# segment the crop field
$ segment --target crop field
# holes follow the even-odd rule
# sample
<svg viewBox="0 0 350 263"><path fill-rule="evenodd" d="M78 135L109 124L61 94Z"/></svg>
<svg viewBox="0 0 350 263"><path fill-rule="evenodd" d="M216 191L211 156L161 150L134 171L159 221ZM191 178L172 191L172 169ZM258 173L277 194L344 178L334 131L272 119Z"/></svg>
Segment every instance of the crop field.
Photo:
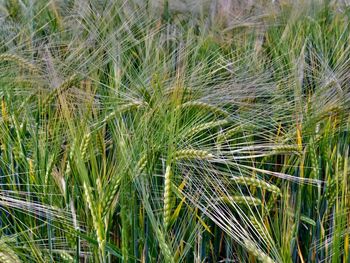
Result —
<svg viewBox="0 0 350 263"><path fill-rule="evenodd" d="M0 263L89 263L138 262L143 263L212 262L265 263L350 262L350 1L320 0L69 0L0 0Z"/></svg>

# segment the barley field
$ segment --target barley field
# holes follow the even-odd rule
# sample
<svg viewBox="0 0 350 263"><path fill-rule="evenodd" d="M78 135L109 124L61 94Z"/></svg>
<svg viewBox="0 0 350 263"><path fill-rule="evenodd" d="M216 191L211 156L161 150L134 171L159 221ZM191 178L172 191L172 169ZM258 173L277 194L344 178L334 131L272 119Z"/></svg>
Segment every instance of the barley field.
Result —
<svg viewBox="0 0 350 263"><path fill-rule="evenodd" d="M0 0L0 263L47 263L65 262L88 263L138 262L142 263L213 262L264 263L315 262L350 263L350 163L349 159L350 131L350 1L310 0L248 0Z"/></svg>

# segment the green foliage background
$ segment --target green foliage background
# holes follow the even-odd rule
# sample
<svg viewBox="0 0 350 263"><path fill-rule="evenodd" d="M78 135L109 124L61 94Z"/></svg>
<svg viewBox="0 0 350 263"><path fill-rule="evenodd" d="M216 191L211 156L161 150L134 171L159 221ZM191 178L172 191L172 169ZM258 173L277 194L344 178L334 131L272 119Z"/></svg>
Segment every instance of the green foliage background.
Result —
<svg viewBox="0 0 350 263"><path fill-rule="evenodd" d="M258 1L241 10L227 1L213 1L196 9L178 10L173 2L105 0L6 0L0 2L0 256L0 262L342 262L349 262L350 206L349 126L350 118L349 7L337 1Z"/></svg>

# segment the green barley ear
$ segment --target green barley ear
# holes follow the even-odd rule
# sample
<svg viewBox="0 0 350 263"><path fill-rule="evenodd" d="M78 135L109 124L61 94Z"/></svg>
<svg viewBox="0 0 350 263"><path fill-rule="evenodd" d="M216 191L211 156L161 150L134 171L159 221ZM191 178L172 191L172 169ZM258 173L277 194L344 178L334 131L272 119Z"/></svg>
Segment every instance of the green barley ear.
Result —
<svg viewBox="0 0 350 263"><path fill-rule="evenodd" d="M33 160L29 158L27 158L29 169L29 179L31 184L33 184L35 181L35 170Z"/></svg>
<svg viewBox="0 0 350 263"><path fill-rule="evenodd" d="M96 203L91 192L91 189L87 186L85 182L83 184L83 188L86 201L88 205L92 218L95 233L96 233L98 244L99 249L100 253L100 257L104 257L105 246L104 229L102 221L100 220L100 216L98 211L98 207L96 207Z"/></svg>
<svg viewBox="0 0 350 263"><path fill-rule="evenodd" d="M229 117L229 113L222 109L214 105L212 105L208 103L196 101L191 101L180 105L175 109L178 110L182 110L188 108L193 108L206 111L211 112L217 115L219 115L225 117Z"/></svg>
<svg viewBox="0 0 350 263"><path fill-rule="evenodd" d="M148 156L147 154L143 154L140 159L137 163L134 169L133 168L133 173L132 178L135 178L141 174L146 167L148 163Z"/></svg>
<svg viewBox="0 0 350 263"><path fill-rule="evenodd" d="M70 263L74 263L74 260L72 256L66 252L62 251L64 252L60 252L59 254L61 258L64 262Z"/></svg>
<svg viewBox="0 0 350 263"><path fill-rule="evenodd" d="M300 150L298 146L294 145L276 145L275 147L274 145L271 155L283 154L288 153L292 153L300 155Z"/></svg>
<svg viewBox="0 0 350 263"><path fill-rule="evenodd" d="M76 83L79 79L77 74L73 74L68 78L64 80L61 84L52 91L51 92L43 102L43 108L44 108L48 107L53 100L58 96L71 87Z"/></svg>
<svg viewBox="0 0 350 263"><path fill-rule="evenodd" d="M166 171L164 177L164 226L166 230L169 227L171 215L171 173L172 175L171 166L169 165L166 167Z"/></svg>
<svg viewBox="0 0 350 263"><path fill-rule="evenodd" d="M14 251L2 240L0 240L0 262L5 263L21 263L21 261Z"/></svg>
<svg viewBox="0 0 350 263"><path fill-rule="evenodd" d="M266 190L277 195L280 195L281 193L280 189L276 186L259 179L251 177L248 177L241 176L237 177L233 177L232 179L235 183L245 185L247 186L251 186L263 189L264 190Z"/></svg>
<svg viewBox="0 0 350 263"><path fill-rule="evenodd" d="M207 159L211 159L215 156L207 151L203 150L188 149L184 149L186 150L179 150L174 153L174 158L175 160L190 159L201 159L203 160Z"/></svg>
<svg viewBox="0 0 350 263"><path fill-rule="evenodd" d="M120 177L113 177L113 178L109 185L108 189L105 193L103 197L102 206L102 217L106 216L109 210L108 210L114 199L116 192L117 192L120 185L121 179ZM135 171L133 175L133 179L140 175L145 168L147 164L147 154L144 154L137 163L135 169L134 168Z"/></svg>
<svg viewBox="0 0 350 263"><path fill-rule="evenodd" d="M237 126L221 133L217 136L217 144L220 145L224 143L229 138L237 133L242 131L243 129L243 127L241 126Z"/></svg>
<svg viewBox="0 0 350 263"><path fill-rule="evenodd" d="M14 153L15 159L19 162L24 161L22 160L26 159L24 146L22 142L23 135L21 126L18 122L17 118L14 118L16 117L12 115L11 118L10 118L14 128L16 135L17 142L14 146Z"/></svg>
<svg viewBox="0 0 350 263"><path fill-rule="evenodd" d="M109 211L112 203L115 198L115 196L117 192L121 182L121 178L119 176L114 179L115 178L113 178L109 185L110 185L107 189L103 196L102 205L101 212L102 210L102 217L105 217Z"/></svg>
<svg viewBox="0 0 350 263"><path fill-rule="evenodd" d="M156 229L156 233L159 243L159 245L163 254L165 261L165 262L174 263L174 258L168 245L166 242L164 232L163 234L159 228Z"/></svg>
<svg viewBox="0 0 350 263"><path fill-rule="evenodd" d="M106 216L109 210L109 208L113 201L121 182L121 178L119 177L113 177L113 178L109 185L108 189L103 196L102 207L102 217ZM145 153L140 159L136 165L134 175L133 173L133 178L135 178L143 171L147 164L147 156Z"/></svg>
<svg viewBox="0 0 350 263"><path fill-rule="evenodd" d="M48 187L49 185L49 181L53 167L54 161L55 156L52 154L50 154L48 160L46 167L46 170L44 180L44 184L45 194L47 194Z"/></svg>
<svg viewBox="0 0 350 263"><path fill-rule="evenodd" d="M17 258L13 257L16 255L14 254L9 254L9 252L7 251L0 251L0 261L3 263L17 263L21 262L17 256Z"/></svg>
<svg viewBox="0 0 350 263"><path fill-rule="evenodd" d="M137 164L136 166L136 170L135 168L136 172L138 172L139 173L143 171L146 166L148 161L147 160L147 156L145 153L140 159Z"/></svg>
<svg viewBox="0 0 350 263"><path fill-rule="evenodd" d="M8 115L6 104L5 99L6 98L2 97L1 102L1 107L2 121L5 123L7 123L9 118Z"/></svg>
<svg viewBox="0 0 350 263"><path fill-rule="evenodd" d="M144 105L144 103L140 102L133 102L120 106L120 108L119 108L114 111L113 111L103 118L103 119L92 125L91 130L94 130L99 128L100 127L101 127L109 121L115 119L117 115L135 109L136 109Z"/></svg>
<svg viewBox="0 0 350 263"><path fill-rule="evenodd" d="M257 218L254 216L250 216L249 219L250 219L250 223L254 226L255 230L258 232L261 237L266 238L270 244L274 244L274 242L271 236L264 226L262 222L259 222Z"/></svg>
<svg viewBox="0 0 350 263"><path fill-rule="evenodd" d="M248 130L248 131L256 129L255 125L248 123L243 123L245 124L240 124L237 126L230 128L219 133L216 140L216 143L219 147L227 141L231 140L229 139L234 137L235 134L237 137L237 134Z"/></svg>
<svg viewBox="0 0 350 263"><path fill-rule="evenodd" d="M231 206L240 205L248 205L257 206L261 206L262 204L261 200L254 197L248 196L244 196L239 195L235 196L225 196L218 198L228 204L233 205Z"/></svg>
<svg viewBox="0 0 350 263"><path fill-rule="evenodd" d="M311 165L312 172L314 177L316 178L318 171L319 163L317 155L316 146L314 138L311 138L309 144L309 153L310 157Z"/></svg>
<svg viewBox="0 0 350 263"><path fill-rule="evenodd" d="M195 126L188 131L183 135L183 137L190 138L194 135L200 132L204 131L218 127L225 125L229 123L229 120L224 119L224 120L213 121L202 124Z"/></svg>
<svg viewBox="0 0 350 263"><path fill-rule="evenodd" d="M251 241L247 239L247 240L244 241L244 245L248 252L255 256L260 262L265 263L272 263L276 262L259 248Z"/></svg>
<svg viewBox="0 0 350 263"><path fill-rule="evenodd" d="M328 207L333 207L337 198L337 191L336 186L339 182L340 181L336 178L332 178L330 181L330 182L327 187L327 189L323 197L327 202Z"/></svg>
<svg viewBox="0 0 350 263"><path fill-rule="evenodd" d="M251 216L250 217L249 216L250 222L254 227L259 234L260 236L265 237L266 235L266 233L265 233L263 225L261 224L255 216Z"/></svg>
<svg viewBox="0 0 350 263"><path fill-rule="evenodd" d="M68 159L66 163L65 171L64 173L66 178L67 178L71 175L72 169L71 164L72 166L72 162L74 159L74 154L76 150L77 145L77 141L76 137L75 137L70 146L68 157Z"/></svg>
<svg viewBox="0 0 350 263"><path fill-rule="evenodd" d="M272 210L276 204L276 199L277 201L278 195L276 194L272 194L265 207L264 208L264 215L267 216Z"/></svg>
<svg viewBox="0 0 350 263"><path fill-rule="evenodd" d="M87 155L87 151L91 138L91 134L90 132L86 132L84 136L83 137L81 144L80 151L81 152L82 160L85 160L87 156L85 155Z"/></svg>
<svg viewBox="0 0 350 263"><path fill-rule="evenodd" d="M5 54L0 54L0 62L4 61L17 63L16 64L16 65L24 69L26 69L34 73L37 73L39 70L34 64L23 58L17 55L4 53Z"/></svg>

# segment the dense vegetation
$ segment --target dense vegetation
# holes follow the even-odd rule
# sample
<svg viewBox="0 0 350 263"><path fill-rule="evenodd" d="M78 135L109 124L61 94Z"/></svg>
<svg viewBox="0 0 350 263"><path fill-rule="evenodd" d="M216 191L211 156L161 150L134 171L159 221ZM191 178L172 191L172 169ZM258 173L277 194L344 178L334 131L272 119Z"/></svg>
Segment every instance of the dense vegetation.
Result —
<svg viewBox="0 0 350 263"><path fill-rule="evenodd" d="M272 1L230 13L222 4L230 1L215 1L198 9L176 10L173 2L161 1L156 5L150 1L98 0L2 0L0 4L0 209L0 262L318 262L350 262L350 174L349 153L350 97L349 8L337 1Z"/></svg>

